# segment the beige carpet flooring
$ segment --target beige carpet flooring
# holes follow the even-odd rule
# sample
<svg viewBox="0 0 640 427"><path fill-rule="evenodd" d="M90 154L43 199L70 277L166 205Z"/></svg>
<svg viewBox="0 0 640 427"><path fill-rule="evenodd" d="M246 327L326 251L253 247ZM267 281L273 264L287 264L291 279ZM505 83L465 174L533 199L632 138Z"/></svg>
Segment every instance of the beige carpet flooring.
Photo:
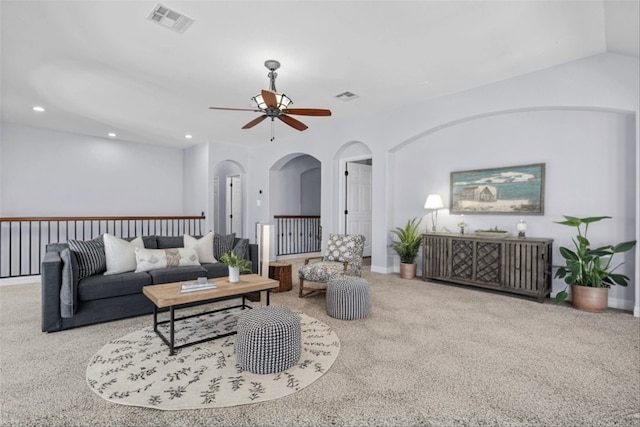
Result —
<svg viewBox="0 0 640 427"><path fill-rule="evenodd" d="M287 305L318 319L335 329L342 346L338 358L329 372L304 390L277 400L238 407L170 412L111 404L92 393L84 381L88 360L107 342L150 324L151 315L48 334L40 332L40 285L0 286L0 424L4 426L248 426L366 426L459 426L463 425L500 426L640 426L640 320L625 312L611 310L602 314L589 314L565 305L560 306L484 291L378 274L365 270L364 275L371 285L372 309L368 318L351 322L327 317L324 296L298 299L296 274L299 261L294 259L294 290L273 295L272 302Z"/></svg>

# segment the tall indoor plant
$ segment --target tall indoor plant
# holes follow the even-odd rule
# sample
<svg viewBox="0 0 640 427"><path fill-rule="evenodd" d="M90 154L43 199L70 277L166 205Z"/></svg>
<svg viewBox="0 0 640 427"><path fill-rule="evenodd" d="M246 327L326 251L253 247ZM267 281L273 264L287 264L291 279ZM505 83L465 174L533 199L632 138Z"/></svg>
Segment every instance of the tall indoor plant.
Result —
<svg viewBox="0 0 640 427"><path fill-rule="evenodd" d="M607 245L592 249L587 236L589 225L602 220L612 218L607 216L580 218L565 216L565 220L556 223L576 228L578 234L572 239L575 249L564 247L559 248L561 256L565 259L565 265L557 268L555 277L563 279L568 286L556 295L555 300L559 304L568 297L567 288L572 286L572 303L576 308L588 311L598 312L605 311L608 305L608 288L613 285L628 286L629 277L614 272L622 263L612 266L613 255L631 250L635 246L636 241L629 241L613 245Z"/></svg>
<svg viewBox="0 0 640 427"><path fill-rule="evenodd" d="M404 228L398 227L390 231L396 236L398 240L394 241L390 246L396 251L400 258L400 277L410 279L416 278L416 265L415 260L419 251L422 239L419 227L422 219L414 218L409 220Z"/></svg>

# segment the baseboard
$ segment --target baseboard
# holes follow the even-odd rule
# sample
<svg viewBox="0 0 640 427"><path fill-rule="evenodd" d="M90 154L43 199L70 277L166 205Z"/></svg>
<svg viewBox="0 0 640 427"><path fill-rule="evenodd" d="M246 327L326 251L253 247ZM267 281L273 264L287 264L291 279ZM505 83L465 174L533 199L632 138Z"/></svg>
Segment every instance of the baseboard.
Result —
<svg viewBox="0 0 640 427"><path fill-rule="evenodd" d="M634 301L623 299L617 298L613 298L609 297L608 302L608 307L622 310L632 312L634 312L634 316L635 314L634 303Z"/></svg>
<svg viewBox="0 0 640 427"><path fill-rule="evenodd" d="M371 268L371 272L379 273L384 274L388 274L393 272L391 268L379 266L376 266L372 265Z"/></svg>

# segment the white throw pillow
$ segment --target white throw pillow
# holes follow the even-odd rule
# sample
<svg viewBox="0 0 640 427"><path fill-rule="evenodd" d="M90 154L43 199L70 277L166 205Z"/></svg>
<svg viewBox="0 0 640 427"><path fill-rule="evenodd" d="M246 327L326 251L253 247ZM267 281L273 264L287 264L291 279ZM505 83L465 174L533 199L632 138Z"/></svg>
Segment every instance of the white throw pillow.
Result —
<svg viewBox="0 0 640 427"><path fill-rule="evenodd" d="M135 248L136 268L135 272L141 272L165 268L172 268L182 266L200 265L198 254L195 248L180 248L158 249L151 249Z"/></svg>
<svg viewBox="0 0 640 427"><path fill-rule="evenodd" d="M198 256L200 263L216 263L217 261L214 255L213 249L214 235L213 231L207 234L201 238L197 239L189 235L184 235L184 248L194 248L197 250Z"/></svg>
<svg viewBox="0 0 640 427"><path fill-rule="evenodd" d="M109 275L133 271L136 269L136 261L135 248L144 248L144 244L142 238L138 237L130 242L112 235L105 233L104 236L104 242L107 268L104 274Z"/></svg>

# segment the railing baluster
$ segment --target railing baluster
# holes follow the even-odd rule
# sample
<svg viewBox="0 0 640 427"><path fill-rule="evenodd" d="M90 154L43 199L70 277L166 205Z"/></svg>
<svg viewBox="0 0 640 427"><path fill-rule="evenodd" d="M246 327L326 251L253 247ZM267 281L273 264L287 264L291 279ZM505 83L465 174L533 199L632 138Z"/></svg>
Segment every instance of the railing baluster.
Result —
<svg viewBox="0 0 640 427"><path fill-rule="evenodd" d="M319 216L278 215L274 217L276 229L275 231L276 241L276 255L289 255L305 253L311 253L320 251L320 238L318 234L320 220Z"/></svg>
<svg viewBox="0 0 640 427"><path fill-rule="evenodd" d="M8 250L9 256L9 260L8 267L9 273L11 276L12 268L12 258L13 246L12 241L13 243L12 233L13 235L12 226L13 228L12 223L9 223L8 231L9 231L9 246Z"/></svg>
<svg viewBox="0 0 640 427"><path fill-rule="evenodd" d="M7 262L0 261L0 278L38 275L46 246L51 243L64 242L71 240L87 239L87 230L89 239L94 238L94 222L97 222L98 236L103 234L103 222L106 229L104 232L109 232L109 226L111 222L113 234L117 236L117 222L120 223L120 237L126 238L135 237L139 231L144 234L146 225L146 234L179 235L199 229L199 236L203 227L204 216L150 216L148 217L24 217L6 218L0 217L0 259ZM151 223L153 223L153 233L151 233ZM133 221L133 236L132 231L131 221ZM80 232L77 227L82 227ZM46 226L46 232L42 229Z"/></svg>

